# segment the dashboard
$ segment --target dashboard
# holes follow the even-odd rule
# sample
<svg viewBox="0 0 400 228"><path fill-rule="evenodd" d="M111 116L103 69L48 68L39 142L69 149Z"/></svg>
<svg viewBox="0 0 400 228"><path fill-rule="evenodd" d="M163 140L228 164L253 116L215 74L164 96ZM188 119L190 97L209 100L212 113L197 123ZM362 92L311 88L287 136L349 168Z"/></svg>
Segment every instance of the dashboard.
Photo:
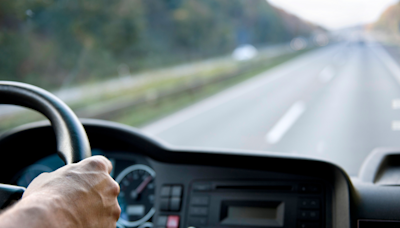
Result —
<svg viewBox="0 0 400 228"><path fill-rule="evenodd" d="M339 167L326 161L291 155L284 155L265 152L176 148L150 137L131 127L106 121L82 120L90 141L93 154L104 155L113 163L112 177L119 183L121 191L118 200L122 210L117 226L121 228L135 227L180 228L184 227L211 228L259 228L292 227L309 228L358 227L362 228L377 227L400 227L400 188L395 185L388 185L385 169L391 170L393 177L398 163L389 162L383 151L377 152L385 162L386 166L379 165L374 158L369 159L369 165L365 166L361 176L352 179ZM48 122L39 122L17 128L0 137L0 150L3 154L0 163L0 182L27 186L39 173L52 171L62 166L62 162L54 152L56 147L54 133ZM378 173L378 180L385 180L386 185L379 185L368 179ZM393 154L399 150L392 149Z"/></svg>

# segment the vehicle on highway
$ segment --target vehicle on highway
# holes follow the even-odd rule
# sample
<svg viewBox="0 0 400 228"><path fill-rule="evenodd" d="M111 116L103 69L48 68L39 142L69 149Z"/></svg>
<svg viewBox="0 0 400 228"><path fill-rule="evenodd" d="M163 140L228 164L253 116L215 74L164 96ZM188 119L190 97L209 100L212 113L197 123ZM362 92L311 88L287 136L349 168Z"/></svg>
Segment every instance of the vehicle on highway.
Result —
<svg viewBox="0 0 400 228"><path fill-rule="evenodd" d="M43 172L49 172L92 155L105 155L114 166L111 175L120 186L118 201L122 211L116 226L120 228L279 228L341 228L400 227L400 62L399 31L392 28L400 19L393 16L400 5L392 0L349 4L341 1L327 2L279 0L222 0L214 1L192 0L117 0L112 2L7 0L0 2L0 149L0 208L5 209L20 198L33 179ZM362 12L364 16L338 18L337 8L346 13ZM29 108L35 112L13 106Z"/></svg>
<svg viewBox="0 0 400 228"><path fill-rule="evenodd" d="M232 52L232 56L235 60L240 61L244 61L249 60L253 58L257 55L257 50L254 46L247 44L246 45L242 45L238 47Z"/></svg>

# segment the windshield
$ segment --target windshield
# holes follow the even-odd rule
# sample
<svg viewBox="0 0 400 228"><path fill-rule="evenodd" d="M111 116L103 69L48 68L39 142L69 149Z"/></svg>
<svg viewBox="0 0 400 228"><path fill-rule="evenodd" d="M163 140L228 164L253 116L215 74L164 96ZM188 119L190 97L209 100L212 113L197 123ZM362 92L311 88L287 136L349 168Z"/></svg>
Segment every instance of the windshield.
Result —
<svg viewBox="0 0 400 228"><path fill-rule="evenodd" d="M361 0L111 0L2 0L0 4L0 79L30 83L51 91L68 104L79 117L110 120L136 127L173 145L195 147L269 151L277 153L306 155L328 160L341 166L351 175L356 175L363 161L375 147L400 147L400 4L394 0L367 1ZM0 105L0 131L45 118L36 113L12 106Z"/></svg>

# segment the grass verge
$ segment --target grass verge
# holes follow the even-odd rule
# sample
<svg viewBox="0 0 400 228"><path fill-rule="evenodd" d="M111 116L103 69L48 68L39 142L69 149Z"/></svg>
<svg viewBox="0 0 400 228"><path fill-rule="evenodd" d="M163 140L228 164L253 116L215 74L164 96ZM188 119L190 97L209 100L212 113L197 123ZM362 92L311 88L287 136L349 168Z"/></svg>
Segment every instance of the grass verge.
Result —
<svg viewBox="0 0 400 228"><path fill-rule="evenodd" d="M237 84L302 54L310 49L296 52L290 52L276 57L263 59L262 58L255 62L241 67L228 67L224 69L219 69L220 72L213 72L193 77L197 80L208 80L213 79L212 83L208 83L194 89L185 90L181 92L152 100L146 100L137 104L124 107L104 115L95 115L94 118L104 119L121 123L136 127L140 127L168 115L230 87ZM79 115L81 109L87 107L97 106L99 113L109 105L114 103L118 103L118 100L130 101L147 94L156 89L161 90L183 85L188 82L185 78L170 78L154 82L138 89L127 91L121 91L116 94L105 94L104 96L93 99L83 100L76 104L70 105L73 110L77 112L79 117L94 117L89 115ZM0 120L0 132L13 128L22 124L45 119L42 115L34 111L29 110L7 118ZM220 77L217 73L223 72L234 75L227 77ZM96 108L89 108L92 110L96 113Z"/></svg>
<svg viewBox="0 0 400 228"><path fill-rule="evenodd" d="M276 66L304 53L309 50L299 51L300 52L291 53L277 57L264 64L247 71L241 75L217 82L193 91L188 92L179 96L171 97L155 102L151 102L146 104L128 108L117 114L107 119L118 122L137 127L141 127L153 121L173 113L192 104L211 96L223 90L235 85Z"/></svg>

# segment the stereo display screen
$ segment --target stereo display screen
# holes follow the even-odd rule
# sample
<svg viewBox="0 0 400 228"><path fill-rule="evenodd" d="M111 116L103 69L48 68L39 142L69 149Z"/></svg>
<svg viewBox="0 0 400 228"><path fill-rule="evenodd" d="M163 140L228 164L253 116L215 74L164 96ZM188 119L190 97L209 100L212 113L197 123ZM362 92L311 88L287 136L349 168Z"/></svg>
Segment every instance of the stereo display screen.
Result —
<svg viewBox="0 0 400 228"><path fill-rule="evenodd" d="M284 208L284 202L261 202L257 203L253 202L246 202L234 201L232 202L223 202L221 216L221 224L224 225L254 226L283 226Z"/></svg>

